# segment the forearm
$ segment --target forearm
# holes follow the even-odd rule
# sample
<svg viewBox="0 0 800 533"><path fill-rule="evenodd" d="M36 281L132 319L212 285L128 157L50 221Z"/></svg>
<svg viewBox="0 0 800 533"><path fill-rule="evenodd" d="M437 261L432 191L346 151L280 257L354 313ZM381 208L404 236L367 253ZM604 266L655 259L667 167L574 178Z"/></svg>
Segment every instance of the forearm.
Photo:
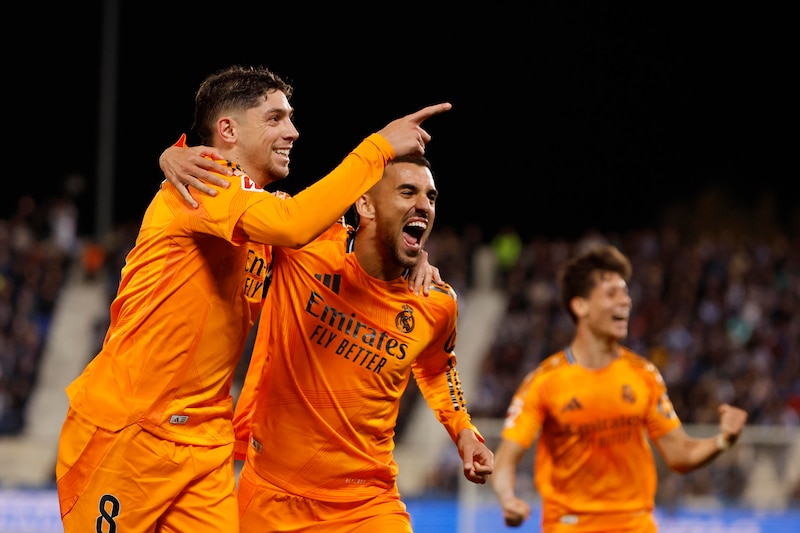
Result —
<svg viewBox="0 0 800 533"><path fill-rule="evenodd" d="M515 442L507 439L501 439L495 454L494 469L491 479L491 484L499 502L504 506L510 504L516 497L515 491L517 479L516 473L518 465L527 450Z"/></svg>
<svg viewBox="0 0 800 533"><path fill-rule="evenodd" d="M684 453L676 455L674 459L668 462L669 467L674 471L684 474L702 467L710 463L731 445L727 437L720 433L720 434L707 438L690 439L686 442Z"/></svg>
<svg viewBox="0 0 800 533"><path fill-rule="evenodd" d="M381 179L387 162L392 152L391 146L380 135L374 134L366 139L355 149L328 175L294 196L293 200L304 213L312 211L316 214L309 222L308 217L303 219L304 224L294 227L293 232L300 236L297 244L305 244L341 217L360 196L367 191ZM323 221L322 225L317 221Z"/></svg>
<svg viewBox="0 0 800 533"><path fill-rule="evenodd" d="M496 460L494 470L490 480L493 490L501 506L505 503L510 502L516 497L515 491L516 483L516 468L498 464Z"/></svg>
<svg viewBox="0 0 800 533"><path fill-rule="evenodd" d="M279 206L267 206L256 209L248 209L241 217L239 226L248 240L289 248L301 248L334 224L361 195L380 180L391 148L379 135L373 134L348 155L331 173L292 197L281 201Z"/></svg>
<svg viewBox="0 0 800 533"><path fill-rule="evenodd" d="M483 437L477 428L472 422L466 406L459 376L454 365L446 369L432 374L416 374L416 380L419 388L428 405L436 417L446 430L454 443L458 445L459 434L465 430L470 430L475 433L476 437L483 442Z"/></svg>

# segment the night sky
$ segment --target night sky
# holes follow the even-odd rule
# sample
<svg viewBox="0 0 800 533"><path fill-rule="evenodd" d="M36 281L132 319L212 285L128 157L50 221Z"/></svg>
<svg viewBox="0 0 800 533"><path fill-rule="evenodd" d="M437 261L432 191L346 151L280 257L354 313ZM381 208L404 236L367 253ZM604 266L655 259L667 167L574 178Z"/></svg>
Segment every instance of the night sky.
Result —
<svg viewBox="0 0 800 533"><path fill-rule="evenodd" d="M191 3L120 2L118 26L105 33L102 1L44 7L36 2L21 6L23 24L5 34L7 107L6 162L12 162L11 190L3 195L1 216L7 216L23 192L41 198L58 193L68 175L82 175L87 186L78 197L82 233L94 232L100 161L112 165L113 223L139 219L162 177L157 162L160 152L186 131L193 144L193 94L205 75L234 63L266 65L294 85L295 122L302 135L292 151L291 175L280 187L295 193L332 169L361 139L393 119L429 104L450 100L454 109L425 123L433 138L427 149L440 191L437 224L459 226L474 222L490 233L511 223L525 235L572 236L589 227L610 232L655 224L666 205L689 201L710 187L720 187L746 207L766 195L774 195L776 215L785 221L798 210L794 127L796 53L790 49L789 15L753 5L697 5L603 2L536 2L523 9L433 9L420 3L394 4L403 14L312 7L296 1L290 8L266 3L223 2L215 13Z"/></svg>

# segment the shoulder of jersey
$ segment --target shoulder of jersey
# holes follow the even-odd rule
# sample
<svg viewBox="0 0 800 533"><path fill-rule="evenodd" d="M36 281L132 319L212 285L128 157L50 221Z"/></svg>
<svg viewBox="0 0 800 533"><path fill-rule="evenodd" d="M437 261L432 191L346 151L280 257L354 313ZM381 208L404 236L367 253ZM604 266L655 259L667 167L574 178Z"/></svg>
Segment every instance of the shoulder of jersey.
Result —
<svg viewBox="0 0 800 533"><path fill-rule="evenodd" d="M641 367L654 366L651 361L624 347L620 347L619 355L620 359L635 367Z"/></svg>
<svg viewBox="0 0 800 533"><path fill-rule="evenodd" d="M342 246L343 250L347 248L345 243L351 232L351 228L341 221L335 223L319 236L315 241L320 243L324 241L332 241L338 246Z"/></svg>
<svg viewBox="0 0 800 533"><path fill-rule="evenodd" d="M450 285L445 282L440 285L433 283L429 286L430 291L430 295L441 293L447 295L455 301L457 301L457 295L454 289Z"/></svg>
<svg viewBox="0 0 800 533"><path fill-rule="evenodd" d="M540 362L536 369L532 372L534 377L544 376L559 369L569 366L566 356L563 350L549 356Z"/></svg>
<svg viewBox="0 0 800 533"><path fill-rule="evenodd" d="M630 350L623 347L620 350L620 359L626 362L634 368L643 370L654 375L660 380L660 373L656 365L646 358L633 352Z"/></svg>

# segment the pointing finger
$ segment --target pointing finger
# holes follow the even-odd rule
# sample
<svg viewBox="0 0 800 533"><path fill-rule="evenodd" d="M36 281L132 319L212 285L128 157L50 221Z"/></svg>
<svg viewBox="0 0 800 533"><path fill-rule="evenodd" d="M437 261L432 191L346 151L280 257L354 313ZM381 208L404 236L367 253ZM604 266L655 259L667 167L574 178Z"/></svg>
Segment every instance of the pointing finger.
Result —
<svg viewBox="0 0 800 533"><path fill-rule="evenodd" d="M409 117L412 121L416 121L417 123L421 123L432 116L436 115L449 110L452 108L452 104L446 102L429 106L428 106L414 113Z"/></svg>

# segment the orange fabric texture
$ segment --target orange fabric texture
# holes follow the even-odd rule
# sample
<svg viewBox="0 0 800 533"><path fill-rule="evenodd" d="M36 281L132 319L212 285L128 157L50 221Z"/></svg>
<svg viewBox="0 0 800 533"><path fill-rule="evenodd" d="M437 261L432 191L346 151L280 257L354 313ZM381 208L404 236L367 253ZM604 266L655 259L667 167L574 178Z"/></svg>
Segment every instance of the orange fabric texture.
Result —
<svg viewBox="0 0 800 533"><path fill-rule="evenodd" d="M273 277L256 340L249 372L259 372L260 379L246 379L235 417L238 439L252 438L245 467L288 493L330 502L363 500L395 489L397 466L392 456L394 431L401 396L413 372L422 394L453 440L461 429L475 429L467 412L456 368L455 345L457 310L456 296L450 287L433 288L428 298L409 292L405 278L382 282L365 274L353 253L346 253L347 229L338 224L300 251L274 247Z"/></svg>
<svg viewBox="0 0 800 533"><path fill-rule="evenodd" d="M544 525L569 524L569 531L595 531L596 521L609 525L607 531L620 531L634 523L651 524L657 480L654 459L648 440L661 437L681 424L671 404L661 375L651 362L623 348L619 358L604 369L588 369L574 363L565 351L550 356L523 380L510 404L502 433L503 438L513 441L526 448L530 447L538 436L534 472L537 487L542 497Z"/></svg>
<svg viewBox="0 0 800 533"><path fill-rule="evenodd" d="M327 502L305 498L300 496L287 495L285 491L256 476L251 476L245 470L239 478L239 510L240 528L241 532L344 533L412 533L411 518L397 491L390 491L362 501L344 502Z"/></svg>
<svg viewBox="0 0 800 533"><path fill-rule="evenodd" d="M279 199L255 185L247 175L234 176L228 189L219 189L216 197L202 196L197 210L186 205L174 186L165 181L145 213L136 244L127 257L117 295L111 306L111 322L101 351L67 390L72 408L99 427L114 431L136 423L159 437L186 444L215 445L232 443L234 439L232 426L233 400L230 393L234 372L250 330L260 310L270 259L269 244L296 246L317 237L350 207L353 201L381 178L385 164L394 154L390 144L375 133L363 141L329 176L289 199Z"/></svg>
<svg viewBox="0 0 800 533"><path fill-rule="evenodd" d="M145 533L156 531L188 531L194 533L217 533L221 531L238 531L237 501L234 495L235 481L231 445L215 447L199 447L165 442L134 425L116 433L99 429L70 409L65 425L67 438L60 441L61 451L57 468L58 489L64 533L79 533L89 531ZM176 501L180 502L180 512L169 512L176 507Z"/></svg>

